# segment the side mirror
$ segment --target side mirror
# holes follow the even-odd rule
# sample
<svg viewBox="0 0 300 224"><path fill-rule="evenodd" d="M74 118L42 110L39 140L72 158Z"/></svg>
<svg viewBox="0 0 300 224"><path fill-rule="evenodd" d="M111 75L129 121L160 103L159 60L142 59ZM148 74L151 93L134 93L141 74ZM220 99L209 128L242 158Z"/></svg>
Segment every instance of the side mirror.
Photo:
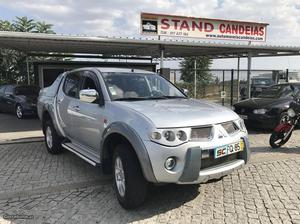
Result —
<svg viewBox="0 0 300 224"><path fill-rule="evenodd" d="M188 89L182 88L181 91L186 95L188 95L189 91Z"/></svg>
<svg viewBox="0 0 300 224"><path fill-rule="evenodd" d="M90 103L94 103L95 101L99 99L99 95L97 91L94 89L82 89L84 90L80 90L79 95L79 99L84 102Z"/></svg>

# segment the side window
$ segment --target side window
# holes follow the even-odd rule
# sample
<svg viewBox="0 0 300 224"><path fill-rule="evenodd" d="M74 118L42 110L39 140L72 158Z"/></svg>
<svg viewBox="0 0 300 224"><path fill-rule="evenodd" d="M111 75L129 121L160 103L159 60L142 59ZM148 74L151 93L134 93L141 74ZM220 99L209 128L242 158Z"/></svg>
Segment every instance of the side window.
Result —
<svg viewBox="0 0 300 224"><path fill-rule="evenodd" d="M68 74L65 80L63 89L65 94L69 96L74 98L78 98L79 91L80 87L80 77L79 73L72 73Z"/></svg>
<svg viewBox="0 0 300 224"><path fill-rule="evenodd" d="M5 90L5 94L8 95L12 95L13 93L13 86L7 86Z"/></svg>
<svg viewBox="0 0 300 224"><path fill-rule="evenodd" d="M82 89L93 89L97 90L97 87L93 79L89 77L85 77L83 84Z"/></svg>
<svg viewBox="0 0 300 224"><path fill-rule="evenodd" d="M93 73L89 72L85 72L85 76L82 86L81 90L82 89L93 89L97 91L99 95L100 99L101 97L101 91L99 94L99 88L98 88L96 83L94 79L92 78L94 75L96 79L96 77ZM95 101L91 103L98 103L98 100Z"/></svg>

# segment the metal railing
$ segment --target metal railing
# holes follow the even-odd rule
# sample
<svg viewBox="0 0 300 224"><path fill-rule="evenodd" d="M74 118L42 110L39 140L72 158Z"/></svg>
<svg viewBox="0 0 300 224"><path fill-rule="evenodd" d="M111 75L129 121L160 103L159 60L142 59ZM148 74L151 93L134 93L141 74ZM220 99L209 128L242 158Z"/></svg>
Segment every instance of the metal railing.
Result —
<svg viewBox="0 0 300 224"><path fill-rule="evenodd" d="M184 82L181 78L181 73L180 69L171 69L170 74L170 80L178 86L189 90L189 96L195 98L202 99L206 99L226 106L230 106L239 101L248 97L247 94L248 90L247 77L248 70L224 69L196 70L196 77L201 76L201 72L209 73L210 77L211 77L209 81L202 82L199 78L195 81L189 82ZM259 77L262 79L265 77L264 85L267 86L275 84L281 81L289 81L288 70L251 70L250 81L250 88L251 96L255 96L258 92L253 92L254 81ZM192 73L194 74L195 70L194 69Z"/></svg>

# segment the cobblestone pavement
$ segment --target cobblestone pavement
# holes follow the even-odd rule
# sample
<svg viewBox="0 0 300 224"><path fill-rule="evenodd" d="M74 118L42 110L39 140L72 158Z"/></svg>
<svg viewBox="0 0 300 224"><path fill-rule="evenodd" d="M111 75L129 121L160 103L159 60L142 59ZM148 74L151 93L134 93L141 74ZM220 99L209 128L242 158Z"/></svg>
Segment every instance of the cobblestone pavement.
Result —
<svg viewBox="0 0 300 224"><path fill-rule="evenodd" d="M103 176L100 171L69 152L54 156L47 153L43 143L35 143L0 145L0 223L108 223L125 223L129 222L148 223L260 223L300 223L300 130L297 130L285 148L278 150L272 150L267 146L269 133L253 133L249 136L253 152L251 162L246 167L227 176L221 180L195 186L188 186L170 185L151 187L147 202L141 207L133 211L127 211L121 208L117 201L113 191L111 177ZM21 218L28 219L14 219L9 215L17 215Z"/></svg>

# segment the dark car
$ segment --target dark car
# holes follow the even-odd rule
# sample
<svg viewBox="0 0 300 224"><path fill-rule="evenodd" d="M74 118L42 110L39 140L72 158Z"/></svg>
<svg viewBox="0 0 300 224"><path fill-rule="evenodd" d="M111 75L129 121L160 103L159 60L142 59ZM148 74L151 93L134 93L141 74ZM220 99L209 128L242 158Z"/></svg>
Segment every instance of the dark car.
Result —
<svg viewBox="0 0 300 224"><path fill-rule="evenodd" d="M238 114L244 119L245 123L248 127L259 127L263 128L272 129L280 122L285 120L287 117L287 112L289 105L293 100L293 95L298 95L300 88L300 83L285 83L271 86L263 90L257 97L241 101L233 106L234 111ZM294 91L293 91L291 86L294 86Z"/></svg>
<svg viewBox="0 0 300 224"><path fill-rule="evenodd" d="M25 116L28 115L36 115L37 113L37 99L39 91L39 87L35 86L15 85L2 85L4 86L0 86L0 112L15 113L18 118L21 119Z"/></svg>
<svg viewBox="0 0 300 224"><path fill-rule="evenodd" d="M262 93L262 91L272 85L276 84L274 80L270 77L253 77L251 81L251 97L256 97Z"/></svg>

